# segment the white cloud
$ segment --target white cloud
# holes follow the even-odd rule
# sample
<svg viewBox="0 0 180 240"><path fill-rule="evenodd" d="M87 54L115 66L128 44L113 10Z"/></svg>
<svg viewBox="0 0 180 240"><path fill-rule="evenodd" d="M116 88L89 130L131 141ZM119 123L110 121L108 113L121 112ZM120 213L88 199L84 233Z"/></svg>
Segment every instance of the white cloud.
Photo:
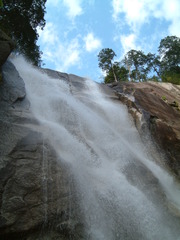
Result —
<svg viewBox="0 0 180 240"><path fill-rule="evenodd" d="M169 35L174 35L180 37L180 28L177 24L176 21L173 21L171 25L170 25L168 29L169 31ZM180 20L179 18L179 22L180 24Z"/></svg>
<svg viewBox="0 0 180 240"><path fill-rule="evenodd" d="M143 0L145 1L139 0L113 0L113 18L116 20L118 20L119 14L124 13L125 15L125 19L128 25L129 25L133 28L137 27L137 24L141 24L142 23L146 20L147 16L147 12L145 11L144 10L145 6L145 2L150 0Z"/></svg>
<svg viewBox="0 0 180 240"><path fill-rule="evenodd" d="M82 1L83 0L63 0L63 4L68 8L68 10L67 14L69 18L73 19L77 16L82 14L83 12L81 5Z"/></svg>
<svg viewBox="0 0 180 240"><path fill-rule="evenodd" d="M71 42L66 42L65 44L59 43L58 47L55 54L55 60L56 69L60 71L65 71L65 73L68 69L70 67L75 65L78 66L80 65L80 49L79 42L77 38L75 38L70 41Z"/></svg>
<svg viewBox="0 0 180 240"><path fill-rule="evenodd" d="M80 55L81 51L79 43L78 37L75 38L70 40L64 41L61 42L59 37L58 34L57 28L53 24L49 22L45 27L43 31L38 30L40 37L40 41L42 42L43 48L43 59L44 59L52 63L56 66L56 70L63 71L68 71L68 69L72 66L80 66L81 62Z"/></svg>
<svg viewBox="0 0 180 240"><path fill-rule="evenodd" d="M95 50L96 50L101 47L101 43L100 39L94 37L94 35L91 31L91 33L88 33L87 36L84 37L86 51L91 52Z"/></svg>
<svg viewBox="0 0 180 240"><path fill-rule="evenodd" d="M60 6L60 0L47 0L47 3L45 3L49 6L53 6L58 7L59 4Z"/></svg>
<svg viewBox="0 0 180 240"><path fill-rule="evenodd" d="M74 20L75 17L80 15L83 14L82 3L83 0L47 0L47 6L48 8L53 7L57 8L55 9L60 9L60 8L64 10L67 16L72 20ZM65 7L65 9L63 8L61 7Z"/></svg>
<svg viewBox="0 0 180 240"><path fill-rule="evenodd" d="M127 53L129 50L134 49L138 49L138 46L136 46L136 35L134 34L130 34L128 35L121 35L120 39L121 41L121 42L124 52L123 54Z"/></svg>
<svg viewBox="0 0 180 240"><path fill-rule="evenodd" d="M163 38L166 34L171 35L175 35L180 37L180 30L179 26L180 20L180 0L170 0L172 1L166 0L112 0L113 12L113 18L115 21L117 27L126 27L130 31L129 35L122 35L118 34L114 37L114 41L120 40L123 48L124 54L131 49L142 49L142 46L137 46L137 39L139 44L143 45L146 50L150 47L150 42L144 40L139 38L142 28L145 27L147 23L152 24L153 18L157 20L161 22L166 21L168 24L167 31L165 34L161 32L158 33L158 36L162 35ZM154 35L157 35L157 31L156 26L152 26L154 31ZM125 19L122 26L122 18ZM151 38L152 40L152 35Z"/></svg>
<svg viewBox="0 0 180 240"><path fill-rule="evenodd" d="M180 36L180 30L179 26L180 20L180 1L178 0L170 0L172 1L166 0L114 0L112 1L113 11L113 17L115 21L119 20L120 14L125 14L125 18L126 22L131 28L131 30L135 32L136 31L145 23L146 23L152 18L169 21L169 34L175 34L179 36Z"/></svg>
<svg viewBox="0 0 180 240"><path fill-rule="evenodd" d="M166 0L166 4L164 4L164 14L165 14L164 18L169 21L171 22L169 28L169 34L172 35L178 35L176 36L180 37L180 1L178 0L174 0L168 1Z"/></svg>
<svg viewBox="0 0 180 240"><path fill-rule="evenodd" d="M47 23L46 24L44 30L41 30L39 27L38 31L39 37L40 37L43 44L51 44L51 45L55 44L58 40L57 32L54 25L52 24L54 23L49 22Z"/></svg>

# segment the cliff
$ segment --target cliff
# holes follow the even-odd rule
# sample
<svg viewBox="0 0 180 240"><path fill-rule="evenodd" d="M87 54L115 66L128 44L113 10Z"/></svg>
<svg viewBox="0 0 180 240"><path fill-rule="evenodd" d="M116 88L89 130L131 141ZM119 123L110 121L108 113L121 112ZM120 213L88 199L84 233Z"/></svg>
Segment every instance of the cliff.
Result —
<svg viewBox="0 0 180 240"><path fill-rule="evenodd" d="M75 188L70 171L65 164L59 164L56 154L50 145L39 130L39 125L30 110L30 103L26 96L25 86L23 81L13 64L7 61L2 68L2 81L0 85L0 165L0 239L4 240L23 239L43 239L47 236L52 240L58 233L59 239L70 239L70 235L76 230L80 221L77 221L78 215L78 206L76 199ZM61 77L68 78L67 74L60 74ZM54 229L55 233L47 231L49 228ZM54 78L59 75L54 71ZM71 220L68 219L71 213Z"/></svg>
<svg viewBox="0 0 180 240"><path fill-rule="evenodd" d="M129 83L121 83L109 84L109 87L111 87L119 98L119 100L126 104L130 112L134 119L135 124L142 137L144 142L151 140L156 146L159 152L164 153L162 157L161 164L165 165L169 167L170 171L173 171L176 176L180 177L180 85L174 85L170 83L151 82L139 83L135 83L131 82Z"/></svg>
<svg viewBox="0 0 180 240"><path fill-rule="evenodd" d="M51 239L56 239L60 240L69 239L88 239L84 232L84 220L82 214L81 204L79 193L68 164L58 161L58 157L52 146L43 135L39 123L35 118L30 109L30 103L26 95L26 91L23 79L19 76L18 72L12 63L8 61L2 66L2 80L0 84L0 130L1 134L0 143L0 239L5 240L16 240L22 239L26 240ZM148 83L121 83L108 86L101 85L102 91L106 93L106 97L113 99L116 103L120 100L129 107L129 111L133 117L137 128L145 142L156 141L157 145L156 147L162 154L162 160L161 164L168 166L178 177L180 173L179 150L180 152L180 123L179 119L180 115L178 107L180 103L179 87L170 84ZM158 193L158 199L164 199L164 195L159 189L157 179L138 161L138 165L133 168L126 169L126 173L134 185L134 176L130 176L134 171L137 176L142 173L142 181L137 180L140 187L150 197ZM56 79L61 79L69 84L70 92L73 90L73 95L80 95L85 88L84 83L84 79L74 75L70 75L50 70L41 69L41 71ZM132 233L128 233L131 239L139 239L141 235L135 227L136 236ZM72 133L76 132L69 119L68 124ZM125 230L121 236L126 236L126 213L124 219ZM105 199L103 203L104 207L109 206L109 202ZM112 204L109 215L116 214L113 210ZM93 156L93 150L85 143ZM91 135L89 129L84 129L86 133ZM173 226L178 229L179 226L173 222ZM87 95L85 99L90 106ZM146 182L150 188L146 190ZM153 193L148 192L151 188ZM107 118L112 116L104 116Z"/></svg>

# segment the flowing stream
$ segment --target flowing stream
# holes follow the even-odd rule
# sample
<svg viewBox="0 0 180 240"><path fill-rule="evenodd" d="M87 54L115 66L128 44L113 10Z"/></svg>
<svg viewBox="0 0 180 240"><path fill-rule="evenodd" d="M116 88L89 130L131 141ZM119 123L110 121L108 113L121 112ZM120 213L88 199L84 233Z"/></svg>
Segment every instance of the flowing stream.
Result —
<svg viewBox="0 0 180 240"><path fill-rule="evenodd" d="M28 63L21 58L12 60L25 83L28 98L31 104L31 109L34 115L39 122L45 138L48 139L59 157L60 161L66 163L71 170L79 192L79 199L86 231L84 239L101 240L129 239L134 240L176 240L180 239L180 222L179 218L180 204L180 188L172 176L159 166L155 162L149 154L145 146L142 142L125 106L118 101L112 100L101 89L100 85L87 79L78 80L78 82L71 77L71 81L67 82L62 79L54 79L42 72L34 68Z"/></svg>

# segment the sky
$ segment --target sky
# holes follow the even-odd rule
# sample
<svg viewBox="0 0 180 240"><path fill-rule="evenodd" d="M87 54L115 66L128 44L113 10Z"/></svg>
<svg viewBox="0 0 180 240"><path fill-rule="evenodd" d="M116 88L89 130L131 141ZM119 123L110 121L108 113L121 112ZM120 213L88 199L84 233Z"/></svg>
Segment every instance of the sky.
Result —
<svg viewBox="0 0 180 240"><path fill-rule="evenodd" d="M43 30L38 29L39 36L38 45L40 45L40 49L43 53L42 58L44 68L48 68L62 72L74 74L83 77L87 77L98 82L103 82L103 74L101 70L98 66L98 53L104 48L109 48L113 49L117 56L115 60L119 62L130 49L141 50L145 53L157 53L158 47L162 38L173 35L180 38L180 0L47 0L46 7L46 16L45 14L46 25Z"/></svg>

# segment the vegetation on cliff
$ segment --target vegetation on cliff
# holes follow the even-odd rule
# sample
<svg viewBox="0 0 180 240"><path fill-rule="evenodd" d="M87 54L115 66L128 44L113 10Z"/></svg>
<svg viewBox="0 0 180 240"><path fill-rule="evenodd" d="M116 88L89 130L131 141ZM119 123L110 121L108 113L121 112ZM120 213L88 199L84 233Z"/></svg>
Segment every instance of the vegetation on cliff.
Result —
<svg viewBox="0 0 180 240"><path fill-rule="evenodd" d="M0 28L16 42L16 52L19 52L25 55L33 64L37 65L41 65L41 52L37 44L38 36L37 27L43 29L45 25L45 21L44 17L45 11L45 6L46 0L25 0L21 1L15 0L5 0L2 8L0 8Z"/></svg>
<svg viewBox="0 0 180 240"><path fill-rule="evenodd" d="M104 81L106 83L117 81L124 81L128 80L137 82L141 82L149 80L157 81L170 82L176 84L180 84L180 38L173 36L168 36L161 40L158 50L158 55L150 53L146 54L142 51L138 50L131 50L126 53L123 59L119 62L112 60L116 55L114 51L108 48L102 49L98 55L99 66L106 74Z"/></svg>

